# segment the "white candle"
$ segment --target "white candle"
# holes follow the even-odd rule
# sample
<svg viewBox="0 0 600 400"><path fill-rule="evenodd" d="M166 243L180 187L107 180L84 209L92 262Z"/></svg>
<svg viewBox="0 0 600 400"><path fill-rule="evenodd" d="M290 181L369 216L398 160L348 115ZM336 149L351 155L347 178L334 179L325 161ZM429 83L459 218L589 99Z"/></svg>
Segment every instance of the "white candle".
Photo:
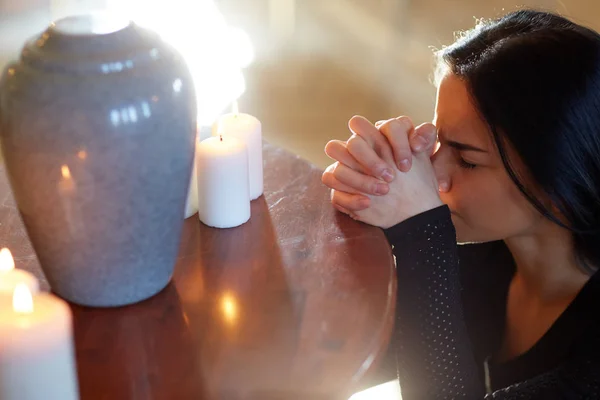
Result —
<svg viewBox="0 0 600 400"><path fill-rule="evenodd" d="M39 289L39 284L37 278L32 274L26 271L19 269L15 269L15 263L10 250L6 248L2 248L0 251L0 293L5 294L12 294L17 284L22 283L26 285L32 293L37 293Z"/></svg>
<svg viewBox="0 0 600 400"><path fill-rule="evenodd" d="M187 198L184 217L186 219L192 216L198 212L198 194L197 181L196 164L195 157L196 151L195 149L194 157L194 161L192 165L191 181L190 182L188 196ZM194 146L197 147L197 140L198 132L196 138L194 141Z"/></svg>
<svg viewBox="0 0 600 400"><path fill-rule="evenodd" d="M237 102L234 101L233 112L222 116L218 120L216 126L219 131L218 134L222 134L225 137L233 137L238 139L245 143L248 148L249 166L249 182L251 201L259 198L263 193L263 164L262 141L262 131L261 122L255 117L251 115L239 112L237 108Z"/></svg>
<svg viewBox="0 0 600 400"><path fill-rule="evenodd" d="M20 284L15 289L11 306L10 298L6 295L0 302L0 400L45 400L50 399L73 400L79 399L73 346L71 313L67 304L51 294L40 294L33 298L26 285Z"/></svg>
<svg viewBox="0 0 600 400"><path fill-rule="evenodd" d="M186 204L185 215L185 219L189 218L198 212L198 195L197 178L196 165L195 160L192 169L191 181L190 183L188 196Z"/></svg>
<svg viewBox="0 0 600 400"><path fill-rule="evenodd" d="M206 139L198 145L196 157L198 180L198 207L199 219L208 226L219 228L229 228L238 226L248 221L250 217L250 201L248 171L248 154L246 145L237 139L230 137L219 136Z"/></svg>

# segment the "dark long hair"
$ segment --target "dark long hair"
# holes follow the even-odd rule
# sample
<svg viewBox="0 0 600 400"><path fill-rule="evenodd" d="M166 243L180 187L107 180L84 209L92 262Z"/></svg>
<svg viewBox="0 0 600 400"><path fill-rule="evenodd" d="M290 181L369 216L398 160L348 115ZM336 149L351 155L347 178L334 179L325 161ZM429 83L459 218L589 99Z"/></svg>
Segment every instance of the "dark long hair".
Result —
<svg viewBox="0 0 600 400"><path fill-rule="evenodd" d="M437 53L439 65L464 80L468 86L472 100L489 127L505 167L513 181L535 208L547 218L573 232L575 252L580 261L590 273L600 265L600 34L552 13L529 10L519 10L494 21L482 22L455 42ZM544 199L528 187L507 155L507 143L516 151L529 176L542 191Z"/></svg>

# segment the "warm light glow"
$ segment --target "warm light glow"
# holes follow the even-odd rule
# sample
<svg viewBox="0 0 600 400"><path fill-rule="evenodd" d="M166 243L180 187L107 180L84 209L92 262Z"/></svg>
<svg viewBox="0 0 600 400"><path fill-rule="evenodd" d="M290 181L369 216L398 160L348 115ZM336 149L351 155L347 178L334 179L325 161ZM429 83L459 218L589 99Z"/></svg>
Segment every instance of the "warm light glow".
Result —
<svg viewBox="0 0 600 400"><path fill-rule="evenodd" d="M239 113L239 107L238 102L236 99L232 104L232 112L236 117Z"/></svg>
<svg viewBox="0 0 600 400"><path fill-rule="evenodd" d="M237 305L236 299L230 294L224 294L221 300L221 305L223 313L224 318L228 323L233 324L237 319L238 314Z"/></svg>
<svg viewBox="0 0 600 400"><path fill-rule="evenodd" d="M247 90L242 70L254 60L254 49L249 37L243 30L230 26L218 8L215 0L106 0L107 8L111 11L129 16L138 24L156 31L167 42L174 46L182 55L191 72L196 90L198 120L202 126L211 126L233 100L238 98ZM177 85L173 88L177 91Z"/></svg>
<svg viewBox="0 0 600 400"><path fill-rule="evenodd" d="M438 142L437 140L434 146L434 149L433 154L437 153L437 152L439 149L441 145L441 143L438 139Z"/></svg>
<svg viewBox="0 0 600 400"><path fill-rule="evenodd" d="M394 380L365 390L361 392L355 394L351 396L349 400L402 400L400 388L398 380Z"/></svg>
<svg viewBox="0 0 600 400"><path fill-rule="evenodd" d="M82 150L78 152L77 156L82 160L88 159L87 158L87 152L83 150Z"/></svg>
<svg viewBox="0 0 600 400"><path fill-rule="evenodd" d="M62 165L61 168L61 173L63 178L69 180L67 179L71 179L71 175L69 167L66 165Z"/></svg>
<svg viewBox="0 0 600 400"><path fill-rule="evenodd" d="M14 269L15 265L13 257L9 249L7 248L2 248L0 251L0 272L7 272Z"/></svg>
<svg viewBox="0 0 600 400"><path fill-rule="evenodd" d="M25 314L29 314L33 312L33 300L31 292L26 284L21 283L16 285L13 294L13 310L17 313Z"/></svg>

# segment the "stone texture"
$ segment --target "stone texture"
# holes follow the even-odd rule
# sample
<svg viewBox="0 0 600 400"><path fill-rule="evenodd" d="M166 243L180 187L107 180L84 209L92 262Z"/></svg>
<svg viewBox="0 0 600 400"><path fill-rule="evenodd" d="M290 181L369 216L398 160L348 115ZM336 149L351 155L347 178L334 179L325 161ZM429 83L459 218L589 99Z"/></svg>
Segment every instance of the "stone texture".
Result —
<svg viewBox="0 0 600 400"><path fill-rule="evenodd" d="M196 112L191 77L177 54L154 35L134 25L115 33L95 36L66 36L51 30L25 47L21 60L7 69L0 85L0 132L7 171L22 219L52 290L73 303L92 306L117 306L140 301L160 291L170 281L179 244L192 162Z"/></svg>

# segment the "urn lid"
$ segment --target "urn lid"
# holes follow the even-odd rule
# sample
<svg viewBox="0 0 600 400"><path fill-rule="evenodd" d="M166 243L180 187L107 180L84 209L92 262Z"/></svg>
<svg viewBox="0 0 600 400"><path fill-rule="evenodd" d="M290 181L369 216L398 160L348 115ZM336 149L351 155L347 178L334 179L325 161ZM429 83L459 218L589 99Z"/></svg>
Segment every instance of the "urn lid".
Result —
<svg viewBox="0 0 600 400"><path fill-rule="evenodd" d="M175 56L174 51L162 41L158 34L144 28L121 16L103 12L67 17L53 22L43 33L27 42L21 53L21 62L32 68L49 72L84 74L93 73L104 74L117 73L167 57Z"/></svg>

